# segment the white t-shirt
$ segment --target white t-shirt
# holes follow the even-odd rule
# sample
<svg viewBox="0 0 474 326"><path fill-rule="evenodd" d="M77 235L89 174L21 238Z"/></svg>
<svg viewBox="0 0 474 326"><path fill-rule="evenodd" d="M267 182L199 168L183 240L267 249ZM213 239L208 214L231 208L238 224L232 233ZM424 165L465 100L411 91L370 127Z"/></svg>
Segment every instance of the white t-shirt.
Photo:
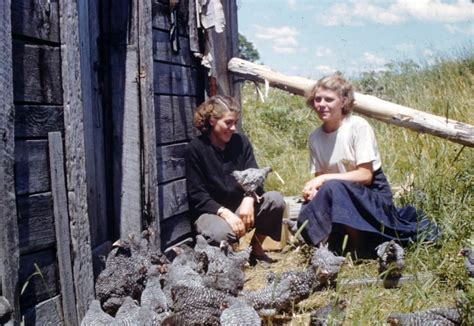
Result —
<svg viewBox="0 0 474 326"><path fill-rule="evenodd" d="M322 126L314 130L309 137L310 163L310 171L313 176L315 172L327 173L342 173L355 170L358 164L373 162L373 172L381 167L381 161L374 132L372 128L366 120L360 117L350 114L345 117L341 126L335 131L331 133L327 133L323 131Z"/></svg>

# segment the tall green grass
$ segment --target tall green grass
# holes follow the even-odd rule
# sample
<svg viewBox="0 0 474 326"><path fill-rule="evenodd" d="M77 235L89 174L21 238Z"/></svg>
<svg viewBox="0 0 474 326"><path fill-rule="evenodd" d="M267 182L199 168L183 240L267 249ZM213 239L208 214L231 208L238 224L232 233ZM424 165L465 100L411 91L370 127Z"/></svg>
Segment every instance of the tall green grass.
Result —
<svg viewBox="0 0 474 326"><path fill-rule="evenodd" d="M431 275L428 279L417 281L414 285L392 290L371 287L355 290L343 290L339 293L320 294L329 298L341 295L349 300L349 321L364 324L382 324L390 311L410 311L440 306L453 306L456 299L465 296L474 301L473 286L468 280L463 268L463 260L456 256L458 250L474 237L473 191L474 187L474 149L457 144L441 138L415 132L368 118L375 131L382 158L384 171L393 187L404 186L396 200L398 205L412 205L424 210L428 217L438 225L444 235L437 244L413 244L407 251L407 274L427 273ZM300 194L305 181L309 180L307 138L310 132L320 125L316 115L304 104L304 98L271 88L264 104L259 100L253 84L246 84L243 88L243 129L250 139L260 166L272 166L285 181L283 185L273 173L266 182L266 190L278 190L287 196ZM422 67L412 62L392 64L387 71L365 73L357 80L353 80L356 90L362 93L371 94L392 102L437 115L474 125L474 55L457 60L439 59L435 65ZM344 269L341 274L345 278L364 278L368 272L376 275L376 265L372 262L361 268L354 266ZM301 305L303 311L312 310L310 299Z"/></svg>

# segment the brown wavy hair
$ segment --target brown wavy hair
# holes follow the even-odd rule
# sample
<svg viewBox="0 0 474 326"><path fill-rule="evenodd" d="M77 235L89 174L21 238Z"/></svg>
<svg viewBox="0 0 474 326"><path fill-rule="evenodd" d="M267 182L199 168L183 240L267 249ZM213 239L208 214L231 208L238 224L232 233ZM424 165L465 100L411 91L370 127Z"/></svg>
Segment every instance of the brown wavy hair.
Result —
<svg viewBox="0 0 474 326"><path fill-rule="evenodd" d="M229 96L216 95L211 97L204 102L198 106L194 114L194 124L197 129L203 134L207 134L211 132L210 118L219 119L227 112L235 112L240 117L241 109L237 101L233 98Z"/></svg>
<svg viewBox="0 0 474 326"><path fill-rule="evenodd" d="M354 92L352 84L340 75L337 74L335 75L326 76L318 80L314 86L306 93L306 103L310 108L314 108L314 101L318 88L322 88L336 92L340 97L346 99L345 104L342 110L342 114L346 115L352 112L353 107L354 103Z"/></svg>

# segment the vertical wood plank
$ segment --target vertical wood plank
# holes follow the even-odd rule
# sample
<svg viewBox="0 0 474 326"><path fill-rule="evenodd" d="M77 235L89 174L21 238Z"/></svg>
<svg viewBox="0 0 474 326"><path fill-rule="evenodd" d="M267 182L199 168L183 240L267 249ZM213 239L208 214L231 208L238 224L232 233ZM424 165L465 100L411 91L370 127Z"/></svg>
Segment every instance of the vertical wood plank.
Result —
<svg viewBox="0 0 474 326"><path fill-rule="evenodd" d="M55 228L57 247L57 254L59 266L59 270L61 290L61 295L64 318L68 321L68 325L78 325L75 298L70 249L70 240L69 223L67 201L66 182L64 172L64 159L62 139L60 132L51 132L48 135L52 196L53 200Z"/></svg>
<svg viewBox="0 0 474 326"><path fill-rule="evenodd" d="M103 114L101 102L101 96L99 93L98 70L93 68L99 66L99 55L97 43L100 30L98 18L99 14L98 1L79 0L79 7L78 8L81 51L81 68L84 115L85 146L88 195L88 207L89 219L91 230L91 246L93 247L107 240L108 230L106 211L105 159Z"/></svg>
<svg viewBox="0 0 474 326"><path fill-rule="evenodd" d="M66 162L68 199L71 237L72 241L73 269L78 320L82 320L90 303L94 297L93 275L90 238L90 233L87 204L87 192L84 135L84 121L82 97L81 76L80 46L78 21L77 0L60 1L60 28L63 96L65 127Z"/></svg>
<svg viewBox="0 0 474 326"><path fill-rule="evenodd" d="M140 170L140 132L139 99L138 86L136 78L138 77L138 60L135 45L128 45L126 53L125 80L123 116L122 117L123 121L122 132L120 136L122 145L121 170L118 176L121 180L120 218L120 238L126 238L128 234L132 232L137 234L141 232L142 225L141 214L141 206L142 200L141 193ZM135 15L137 11L132 11Z"/></svg>
<svg viewBox="0 0 474 326"><path fill-rule="evenodd" d="M234 56L238 56L238 41L237 18L237 9L236 0L229 0L222 2L226 23L225 30L221 33L216 33L214 26L207 31L207 38L208 36L210 50L214 59L212 77L216 78L217 86L217 93L219 94L233 96L239 101L240 92L235 93L237 89L234 86L234 82L233 77L227 69L228 61Z"/></svg>
<svg viewBox="0 0 474 326"><path fill-rule="evenodd" d="M114 40L110 45L111 66L110 71L111 105L111 122L113 150L112 156L113 164L113 177L114 217L119 228L119 237L126 238L130 232L139 233L142 228L141 164L140 149L141 125L139 113L139 74L137 40L137 6L138 0L128 1L123 0L119 1L110 1L110 8L106 20L110 20L110 32Z"/></svg>
<svg viewBox="0 0 474 326"><path fill-rule="evenodd" d="M14 119L12 61L12 49L10 0L0 2L0 54L0 176L0 280L2 295L9 301L14 310L9 323L8 324L18 323L20 314L19 305L19 285L18 281L19 261L19 247L16 202L14 183Z"/></svg>
<svg viewBox="0 0 474 326"><path fill-rule="evenodd" d="M152 18L152 6L151 1L138 1L138 46L140 74L139 73L141 114L143 149L143 168L144 208L145 218L150 226L155 230L155 245L161 246L160 233L160 219L158 211L158 195L157 177L155 116L154 103L153 70L153 41Z"/></svg>

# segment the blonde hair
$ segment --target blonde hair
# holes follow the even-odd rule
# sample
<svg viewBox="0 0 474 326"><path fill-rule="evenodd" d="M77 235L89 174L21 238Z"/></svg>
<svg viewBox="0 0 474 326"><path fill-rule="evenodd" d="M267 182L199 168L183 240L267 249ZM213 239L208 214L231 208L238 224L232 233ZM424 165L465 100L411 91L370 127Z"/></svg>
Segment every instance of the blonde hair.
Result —
<svg viewBox="0 0 474 326"><path fill-rule="evenodd" d="M334 75L326 76L317 81L315 85L306 93L306 103L308 107L314 108L314 101L318 89L321 88L333 91L337 93L340 98L345 98L344 105L342 109L342 114L346 115L352 112L353 107L354 103L354 92L352 84L345 79L340 75Z"/></svg>
<svg viewBox="0 0 474 326"><path fill-rule="evenodd" d="M211 97L204 102L198 106L194 114L194 125L202 134L206 134L210 132L212 128L209 122L211 118L219 119L227 112L236 112L240 117L241 109L237 101L233 98L229 96L217 95Z"/></svg>

